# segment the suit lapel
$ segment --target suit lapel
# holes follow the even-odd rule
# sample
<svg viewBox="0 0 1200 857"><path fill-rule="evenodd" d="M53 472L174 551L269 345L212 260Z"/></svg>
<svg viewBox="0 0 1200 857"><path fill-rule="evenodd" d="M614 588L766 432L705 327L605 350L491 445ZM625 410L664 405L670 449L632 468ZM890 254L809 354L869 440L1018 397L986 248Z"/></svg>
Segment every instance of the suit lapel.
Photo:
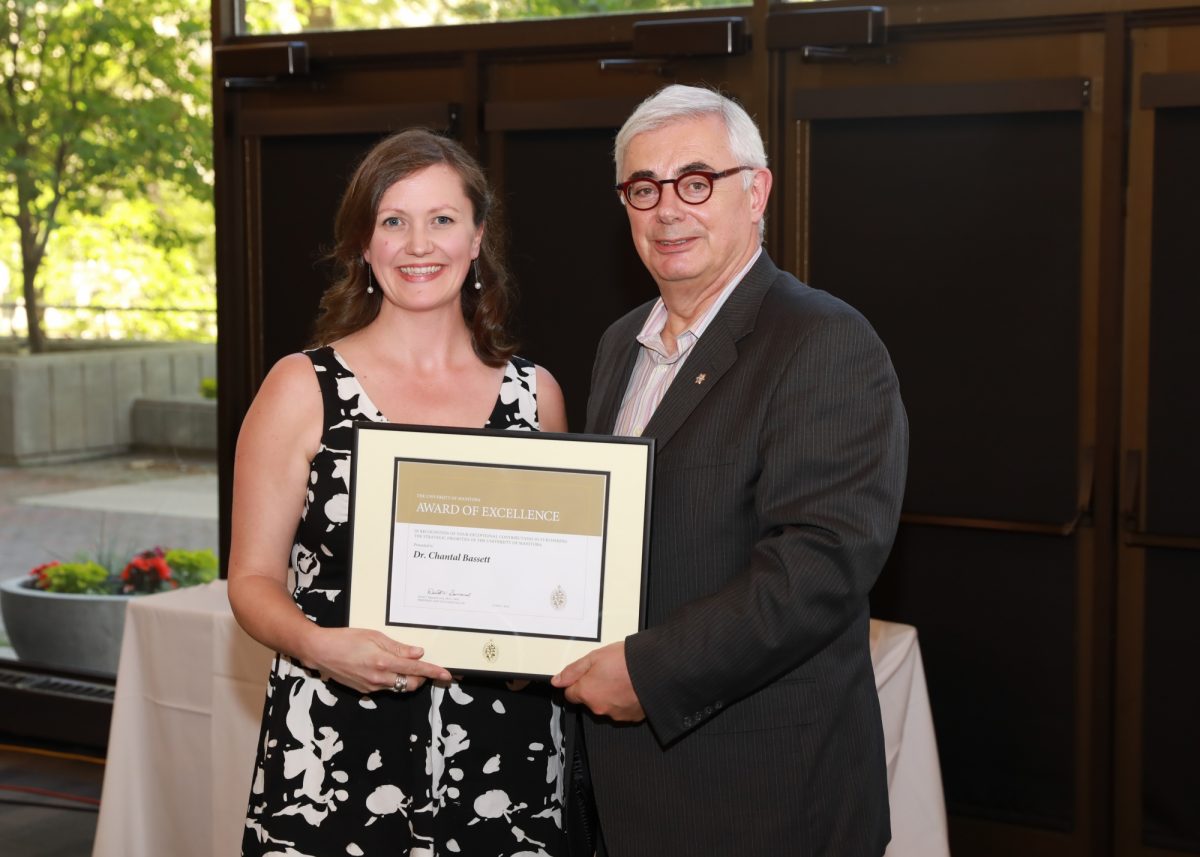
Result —
<svg viewBox="0 0 1200 857"><path fill-rule="evenodd" d="M737 351L735 342L728 332L714 321L693 348L679 374L673 381L643 431L643 436L655 438L657 447L661 450L692 412L716 385L719 379L736 361Z"/></svg>
<svg viewBox="0 0 1200 857"><path fill-rule="evenodd" d="M737 359L737 341L752 331L763 297L778 271L764 250L754 265L733 291L694 347L643 431L643 437L654 437L659 450L666 444ZM632 368L632 360L625 375L626 383ZM615 411L609 429L615 423Z"/></svg>

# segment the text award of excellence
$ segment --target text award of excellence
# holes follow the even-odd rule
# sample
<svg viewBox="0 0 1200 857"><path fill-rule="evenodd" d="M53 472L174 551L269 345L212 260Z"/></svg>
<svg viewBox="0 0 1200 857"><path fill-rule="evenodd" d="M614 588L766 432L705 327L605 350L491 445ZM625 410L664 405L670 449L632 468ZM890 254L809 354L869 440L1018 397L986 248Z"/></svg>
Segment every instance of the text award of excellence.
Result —
<svg viewBox="0 0 1200 857"><path fill-rule="evenodd" d="M350 488L351 553L348 616L350 626L379 630L396 639L425 648L425 658L455 672L483 672L546 678L596 647L623 639L642 627L654 448L652 439L603 436L442 428L356 421Z"/></svg>

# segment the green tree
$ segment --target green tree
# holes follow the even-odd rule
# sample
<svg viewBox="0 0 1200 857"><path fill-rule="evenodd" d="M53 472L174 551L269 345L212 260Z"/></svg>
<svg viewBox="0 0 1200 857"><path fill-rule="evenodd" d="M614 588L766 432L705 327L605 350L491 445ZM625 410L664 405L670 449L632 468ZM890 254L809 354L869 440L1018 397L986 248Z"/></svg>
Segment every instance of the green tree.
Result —
<svg viewBox="0 0 1200 857"><path fill-rule="evenodd" d="M0 216L15 223L19 235L22 287L32 352L44 350L40 306L44 284L38 281L49 240L68 212L88 214L102 211L116 193L135 198L165 181L203 200L211 196L210 70L208 65L209 5L205 0L0 0L0 169L7 178L0 192ZM152 238L171 240L170 230L156 229Z"/></svg>
<svg viewBox="0 0 1200 857"><path fill-rule="evenodd" d="M747 0L675 0L246 0L244 5L247 31L251 33L271 33L342 29L387 28L534 18L545 18L719 6L750 5Z"/></svg>
<svg viewBox="0 0 1200 857"><path fill-rule="evenodd" d="M210 202L196 199L168 182L160 182L145 195L132 198L113 193L99 216L68 211L49 242L41 272L45 285L41 295L44 307L76 304L89 309L57 311L52 320L47 309L45 329L73 338L215 341L215 312L177 312L178 308L201 310L213 307L215 271L213 222L215 216Z"/></svg>

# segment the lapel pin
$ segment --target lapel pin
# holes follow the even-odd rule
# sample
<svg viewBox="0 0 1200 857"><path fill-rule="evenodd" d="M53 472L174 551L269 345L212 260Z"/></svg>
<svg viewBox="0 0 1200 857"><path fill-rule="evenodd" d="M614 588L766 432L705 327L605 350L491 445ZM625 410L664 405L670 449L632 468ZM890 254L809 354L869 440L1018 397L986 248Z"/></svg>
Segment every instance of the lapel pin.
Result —
<svg viewBox="0 0 1200 857"><path fill-rule="evenodd" d="M700 385L704 383L707 377L705 373L699 373L695 378L695 384Z"/></svg>

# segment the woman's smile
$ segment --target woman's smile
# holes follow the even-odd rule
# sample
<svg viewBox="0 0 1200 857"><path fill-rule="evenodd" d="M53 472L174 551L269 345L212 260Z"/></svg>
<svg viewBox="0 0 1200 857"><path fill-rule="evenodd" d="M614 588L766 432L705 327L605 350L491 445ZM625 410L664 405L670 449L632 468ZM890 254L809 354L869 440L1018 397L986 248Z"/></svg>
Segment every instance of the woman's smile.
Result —
<svg viewBox="0 0 1200 857"><path fill-rule="evenodd" d="M405 279L416 280L427 280L440 273L445 266L440 264L432 265L427 264L418 266L398 266L397 269Z"/></svg>

